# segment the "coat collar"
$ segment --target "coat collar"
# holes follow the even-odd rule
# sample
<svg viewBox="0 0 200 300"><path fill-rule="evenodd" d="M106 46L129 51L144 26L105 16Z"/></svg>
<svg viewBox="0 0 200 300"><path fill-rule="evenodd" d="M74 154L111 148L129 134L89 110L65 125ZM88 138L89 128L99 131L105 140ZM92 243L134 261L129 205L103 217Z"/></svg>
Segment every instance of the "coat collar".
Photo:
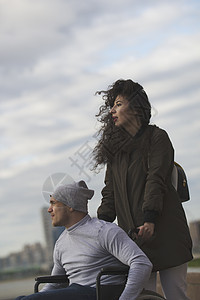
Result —
<svg viewBox="0 0 200 300"><path fill-rule="evenodd" d="M127 133L127 138L122 147L122 150L125 152L130 153L132 150L138 143L141 139L141 138L148 127L149 126L142 126L136 134L135 136L131 136L131 135Z"/></svg>

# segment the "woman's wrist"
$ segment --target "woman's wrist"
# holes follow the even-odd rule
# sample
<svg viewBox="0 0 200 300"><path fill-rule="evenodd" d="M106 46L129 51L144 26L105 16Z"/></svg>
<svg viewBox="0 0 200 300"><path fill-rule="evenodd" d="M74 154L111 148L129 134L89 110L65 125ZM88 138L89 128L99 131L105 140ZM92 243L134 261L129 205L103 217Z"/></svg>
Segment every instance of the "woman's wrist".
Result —
<svg viewBox="0 0 200 300"><path fill-rule="evenodd" d="M158 212L153 210L147 210L145 211L144 212L144 223L146 222L150 223L154 223L154 225L158 216Z"/></svg>

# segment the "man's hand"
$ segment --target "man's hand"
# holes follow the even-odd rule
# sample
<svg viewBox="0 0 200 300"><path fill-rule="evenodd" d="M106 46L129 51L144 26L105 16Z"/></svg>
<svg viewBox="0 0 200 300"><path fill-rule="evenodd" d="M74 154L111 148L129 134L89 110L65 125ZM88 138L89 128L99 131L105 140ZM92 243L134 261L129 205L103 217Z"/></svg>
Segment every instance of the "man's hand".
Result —
<svg viewBox="0 0 200 300"><path fill-rule="evenodd" d="M154 232L154 230L155 224L153 223L145 222L144 225L143 225L139 227L138 226L139 231L138 233L138 237L140 237L145 240L149 240L152 236Z"/></svg>

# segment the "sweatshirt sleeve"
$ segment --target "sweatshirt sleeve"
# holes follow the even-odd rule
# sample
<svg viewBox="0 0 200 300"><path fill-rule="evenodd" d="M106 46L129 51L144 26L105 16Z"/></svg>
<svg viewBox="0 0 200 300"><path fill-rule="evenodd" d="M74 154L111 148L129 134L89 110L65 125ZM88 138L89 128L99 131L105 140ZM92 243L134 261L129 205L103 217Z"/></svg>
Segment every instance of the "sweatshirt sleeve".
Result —
<svg viewBox="0 0 200 300"><path fill-rule="evenodd" d="M127 234L118 226L115 223L110 226L105 225L102 229L100 235L100 241L103 245L103 247L120 261L124 264L129 266L129 272L128 277L125 288L119 299L120 300L128 300L132 299L132 300L136 299L143 289L150 276L152 269L152 265L150 261L141 249L137 246L135 242L129 238Z"/></svg>

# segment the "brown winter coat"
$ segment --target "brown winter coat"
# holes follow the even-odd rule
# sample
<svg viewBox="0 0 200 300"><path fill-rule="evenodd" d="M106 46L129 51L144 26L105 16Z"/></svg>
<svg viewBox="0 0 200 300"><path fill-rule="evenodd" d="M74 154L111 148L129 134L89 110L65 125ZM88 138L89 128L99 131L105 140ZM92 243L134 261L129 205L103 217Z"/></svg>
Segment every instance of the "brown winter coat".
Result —
<svg viewBox="0 0 200 300"><path fill-rule="evenodd" d="M144 243L142 240L137 240L138 244L147 255L152 262L155 270L160 270L180 265L192 259L191 249L192 244L184 211L178 195L171 183L171 174L173 166L174 156L174 151L167 133L163 130L157 127L153 127L149 125L140 135L134 138L119 151L115 155L111 163L107 164L107 170L105 180L105 186L102 191L102 202L98 210L98 217L112 221L117 217L118 223L128 234L128 231L144 224L144 210L157 211L159 215L156 219L155 226L155 232L150 241ZM149 150L144 153L144 143L148 143L150 139Z"/></svg>

